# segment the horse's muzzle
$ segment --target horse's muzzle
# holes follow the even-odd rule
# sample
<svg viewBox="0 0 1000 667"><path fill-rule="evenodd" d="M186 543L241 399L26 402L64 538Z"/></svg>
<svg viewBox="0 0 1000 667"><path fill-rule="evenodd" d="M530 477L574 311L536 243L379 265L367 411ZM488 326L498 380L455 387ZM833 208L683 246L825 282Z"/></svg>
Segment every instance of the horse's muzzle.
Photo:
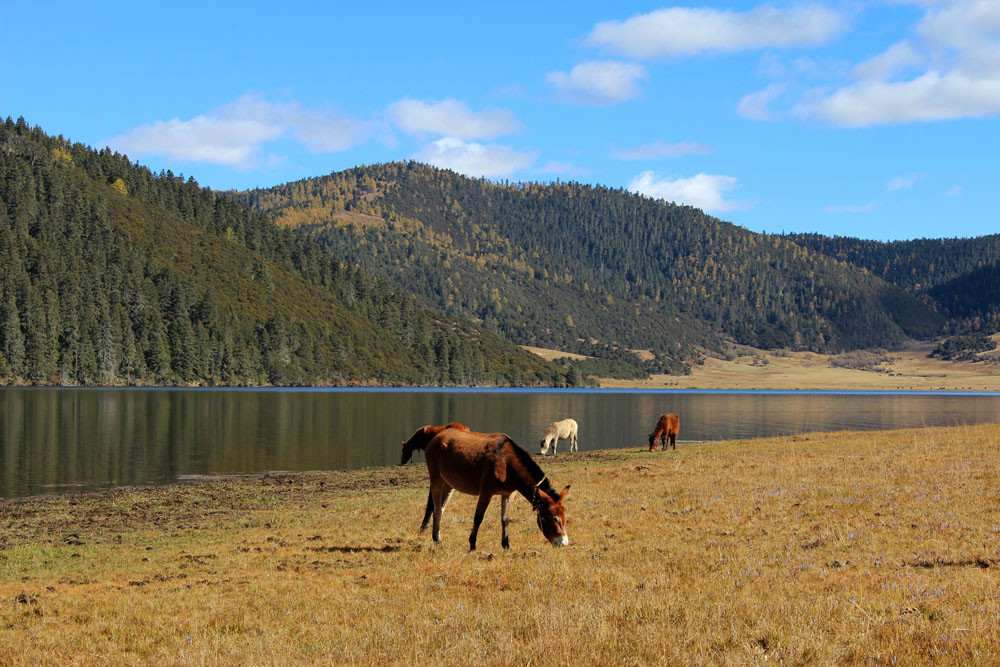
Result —
<svg viewBox="0 0 1000 667"><path fill-rule="evenodd" d="M563 535L552 539L551 543L553 547L568 546L569 544L569 539L567 535Z"/></svg>

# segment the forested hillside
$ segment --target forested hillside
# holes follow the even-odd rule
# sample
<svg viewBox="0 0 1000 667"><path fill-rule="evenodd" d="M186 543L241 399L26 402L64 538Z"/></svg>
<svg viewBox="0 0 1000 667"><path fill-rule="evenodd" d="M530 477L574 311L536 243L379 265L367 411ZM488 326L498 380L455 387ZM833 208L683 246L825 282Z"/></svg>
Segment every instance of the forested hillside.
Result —
<svg viewBox="0 0 1000 667"><path fill-rule="evenodd" d="M907 241L881 242L845 237L830 237L814 234L786 236L790 240L842 261L861 267L882 278L906 289L913 294L930 296L938 305L941 311L950 318L949 328L954 331L972 330L994 332L1000 330L1000 235L955 239L919 239Z"/></svg>
<svg viewBox="0 0 1000 667"><path fill-rule="evenodd" d="M363 167L234 196L343 256L349 256L375 274L387 277L452 315L471 318L515 342L585 352L589 342L653 350L662 364L692 357L696 348L719 349L721 337L767 348L785 347L826 352L896 344L908 336L928 336L939 330L943 319L919 299L874 275L780 237L753 233L686 206L672 205L619 190L576 184L497 184L410 162Z"/></svg>
<svg viewBox="0 0 1000 667"><path fill-rule="evenodd" d="M376 383L381 384L475 384L558 385L580 381L575 372L543 361L489 332L422 307L411 295L330 254L307 238L283 230L245 206L168 172L156 174L107 149L98 152L9 119L0 128L0 345L0 383L124 384L128 383L227 385Z"/></svg>

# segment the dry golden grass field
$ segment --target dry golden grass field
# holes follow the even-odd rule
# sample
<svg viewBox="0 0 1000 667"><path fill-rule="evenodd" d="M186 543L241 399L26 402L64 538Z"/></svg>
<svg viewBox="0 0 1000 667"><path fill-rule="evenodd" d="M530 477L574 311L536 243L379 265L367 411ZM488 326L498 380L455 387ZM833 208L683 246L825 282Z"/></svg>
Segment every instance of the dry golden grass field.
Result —
<svg viewBox="0 0 1000 667"><path fill-rule="evenodd" d="M1000 425L885 432L858 432L683 445L676 451L612 450L546 458L541 463L557 488L573 483L567 500L571 546L555 550L545 543L523 498L512 503L511 550L500 550L499 502L490 506L474 553L467 546L475 499L456 494L445 515L442 547L417 532L427 494L423 464L363 471L275 475L0 503L0 665L540 665L1000 665Z"/></svg>
<svg viewBox="0 0 1000 667"><path fill-rule="evenodd" d="M1000 350L979 354L974 361L946 361L928 356L937 343L912 341L906 347L885 353L892 361L873 370L838 367L831 363L832 355L798 351L770 351L742 346L731 345L731 359L705 358L704 363L692 365L690 375L655 375L643 380L599 379L600 386L609 388L742 389L861 390L1000 391ZM569 356L575 358L583 358L553 349L522 346L528 350L548 360ZM648 351L634 350L642 359L649 356ZM1000 333L992 337L1000 344Z"/></svg>

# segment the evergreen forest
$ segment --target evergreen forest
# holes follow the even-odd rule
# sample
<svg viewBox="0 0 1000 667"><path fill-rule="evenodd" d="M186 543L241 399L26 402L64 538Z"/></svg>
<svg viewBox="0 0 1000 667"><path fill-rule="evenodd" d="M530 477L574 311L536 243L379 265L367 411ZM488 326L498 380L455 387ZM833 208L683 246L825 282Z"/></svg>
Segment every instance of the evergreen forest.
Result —
<svg viewBox="0 0 1000 667"><path fill-rule="evenodd" d="M961 350L1000 328L1000 236L886 243L838 237L757 234L697 210L616 189L577 183L511 183L474 179L411 161L373 165L247 192L216 192L172 171L155 172L107 149L96 150L8 118L0 131L0 384L243 386L363 385L585 386L595 377L639 378L651 373L686 373L707 354L722 354L728 343L831 354L900 345L906 340L958 334ZM521 349L520 345L552 348L589 357L548 362ZM961 354L946 347L940 356Z"/></svg>
<svg viewBox="0 0 1000 667"><path fill-rule="evenodd" d="M908 241L882 242L843 237L829 237L812 234L786 236L790 240L845 262L864 268L875 275L900 286L921 298L929 298L948 319L948 330L955 332L969 331L991 333L1000 331L1000 234L973 238L939 239L920 239Z"/></svg>
<svg viewBox="0 0 1000 667"><path fill-rule="evenodd" d="M412 162L398 162L358 168L271 188L231 194L339 255L351 257L369 271L401 285L428 306L472 320L514 342L606 357L601 350L641 349L651 351L658 368L678 373L702 353L719 351L724 340L771 349L784 348L830 353L869 347L893 347L908 338L934 336L946 323L934 300L855 265L784 237L754 233L687 206L679 206L616 189L573 183L495 183Z"/></svg>
<svg viewBox="0 0 1000 667"><path fill-rule="evenodd" d="M97 151L8 118L0 128L0 381L5 384L126 385L496 385L561 386L583 382L575 369L546 362L481 327L428 309L408 293L350 261L342 260L306 237L275 226L270 219L233 200L168 171L157 174L108 149Z"/></svg>

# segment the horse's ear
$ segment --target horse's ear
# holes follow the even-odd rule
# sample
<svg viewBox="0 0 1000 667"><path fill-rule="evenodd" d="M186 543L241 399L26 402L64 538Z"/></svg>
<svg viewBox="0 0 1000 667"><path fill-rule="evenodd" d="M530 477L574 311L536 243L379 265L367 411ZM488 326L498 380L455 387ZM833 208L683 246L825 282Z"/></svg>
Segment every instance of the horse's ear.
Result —
<svg viewBox="0 0 1000 667"><path fill-rule="evenodd" d="M567 495L570 488L570 485L568 485L560 492L559 496L559 500L560 502L565 499Z"/></svg>
<svg viewBox="0 0 1000 667"><path fill-rule="evenodd" d="M554 499L542 489L536 487L535 492L536 497L548 503L552 503Z"/></svg>

